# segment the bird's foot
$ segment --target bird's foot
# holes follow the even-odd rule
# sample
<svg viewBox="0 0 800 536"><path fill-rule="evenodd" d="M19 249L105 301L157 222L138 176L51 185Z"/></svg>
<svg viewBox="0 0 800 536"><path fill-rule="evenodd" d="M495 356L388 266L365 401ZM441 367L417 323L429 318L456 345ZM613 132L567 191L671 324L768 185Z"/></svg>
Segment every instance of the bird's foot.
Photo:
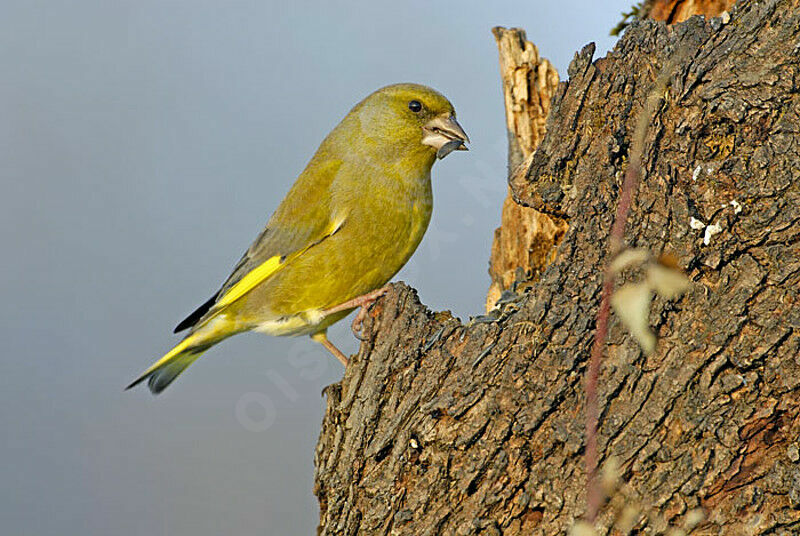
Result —
<svg viewBox="0 0 800 536"><path fill-rule="evenodd" d="M363 341L365 339L362 335L363 321L367 317L369 308L377 299L385 294L388 290L388 285L361 297L363 298L360 309L351 324L351 330L356 338Z"/></svg>
<svg viewBox="0 0 800 536"><path fill-rule="evenodd" d="M351 324L351 330L354 336L360 341L364 341L366 339L361 334L363 326L363 322L366 317L368 313L368 304L361 306L358 312L353 320Z"/></svg>
<svg viewBox="0 0 800 536"><path fill-rule="evenodd" d="M351 330L357 339L363 340L361 333L363 322L367 315L369 306L390 289L387 285L366 294L354 298L334 307L324 311L324 315L326 315L345 310L360 307L359 311L351 324Z"/></svg>

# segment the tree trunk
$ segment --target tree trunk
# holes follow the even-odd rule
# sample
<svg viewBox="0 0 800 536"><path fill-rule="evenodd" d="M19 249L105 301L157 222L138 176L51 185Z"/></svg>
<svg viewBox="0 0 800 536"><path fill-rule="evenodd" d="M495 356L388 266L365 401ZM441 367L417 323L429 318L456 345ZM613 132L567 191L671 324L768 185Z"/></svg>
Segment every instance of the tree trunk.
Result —
<svg viewBox="0 0 800 536"><path fill-rule="evenodd" d="M608 57L592 61L594 47L588 44L574 59L553 100L545 134L526 171L515 174L510 183L513 199L521 204L570 223L552 261L532 288L505 302L499 311L464 324L447 313L432 313L420 303L415 292L400 283L376 303L364 325L367 337L339 383L327 388L328 404L316 453L315 491L322 507L318 534L500 535L563 534L585 513L583 374L592 342L609 235L635 123L664 65L671 71L670 84L648 130L643 154L642 179L628 221L626 240L630 246L672 256L693 282L690 291L674 302L656 298L648 318L659 339L656 351L646 356L620 323L613 320L601 374L599 444L601 461L621 483L611 491L596 524L599 534L664 534L677 527L702 535L790 535L800 531L800 0L737 3L728 22L695 18L670 28L653 21L634 22Z"/></svg>

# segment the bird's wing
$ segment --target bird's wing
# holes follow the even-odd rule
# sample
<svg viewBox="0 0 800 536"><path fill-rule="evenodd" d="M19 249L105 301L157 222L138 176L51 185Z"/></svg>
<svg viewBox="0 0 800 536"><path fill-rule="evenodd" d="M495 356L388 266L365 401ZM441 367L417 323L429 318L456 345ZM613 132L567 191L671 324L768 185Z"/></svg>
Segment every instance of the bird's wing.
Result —
<svg viewBox="0 0 800 536"><path fill-rule="evenodd" d="M203 319L239 299L309 249L336 233L345 221L344 215L334 215L330 205L330 187L341 164L339 160L326 160L321 162L312 160L308 167L298 179L264 229L244 254L218 292L176 326L174 333L193 327Z"/></svg>

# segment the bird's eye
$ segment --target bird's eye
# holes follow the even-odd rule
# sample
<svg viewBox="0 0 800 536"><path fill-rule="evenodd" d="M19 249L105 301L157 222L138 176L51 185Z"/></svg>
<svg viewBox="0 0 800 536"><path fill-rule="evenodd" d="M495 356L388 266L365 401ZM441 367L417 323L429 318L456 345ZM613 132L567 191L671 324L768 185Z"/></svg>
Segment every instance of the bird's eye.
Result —
<svg viewBox="0 0 800 536"><path fill-rule="evenodd" d="M419 101L415 100L411 100L408 104L409 109L413 112L417 113L421 111L422 109L422 105Z"/></svg>

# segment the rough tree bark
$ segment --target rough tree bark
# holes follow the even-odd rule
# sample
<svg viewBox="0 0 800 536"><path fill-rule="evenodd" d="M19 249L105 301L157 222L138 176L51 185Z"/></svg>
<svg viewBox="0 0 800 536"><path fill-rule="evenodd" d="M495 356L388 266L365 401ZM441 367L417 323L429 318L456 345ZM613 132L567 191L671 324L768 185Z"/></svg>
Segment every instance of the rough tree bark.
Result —
<svg viewBox="0 0 800 536"><path fill-rule="evenodd" d="M800 102L800 0L739 2L727 23L693 18L672 28L652 21L634 22L608 57L592 61L593 45L577 54L553 101L545 135L528 170L510 182L516 202L567 220L570 224L552 262L531 289L505 305L502 314L464 324L447 313L432 313L421 304L415 292L400 283L374 306L365 325L367 337L339 383L327 388L328 404L316 453L315 491L321 504L319 534L504 534L563 534L584 511L585 495L582 377L592 340L608 237L634 124L663 65L673 62L670 86L648 132L643 159L643 177L627 224L627 244L673 255L692 281L692 289L676 302L655 299L649 319L660 341L654 354L644 355L622 326L613 321L600 380L600 455L625 483L610 497L598 520L599 534L624 534L623 525L632 521L638 534L661 534L702 510L705 518L690 534L779 535L800 533Z"/></svg>

